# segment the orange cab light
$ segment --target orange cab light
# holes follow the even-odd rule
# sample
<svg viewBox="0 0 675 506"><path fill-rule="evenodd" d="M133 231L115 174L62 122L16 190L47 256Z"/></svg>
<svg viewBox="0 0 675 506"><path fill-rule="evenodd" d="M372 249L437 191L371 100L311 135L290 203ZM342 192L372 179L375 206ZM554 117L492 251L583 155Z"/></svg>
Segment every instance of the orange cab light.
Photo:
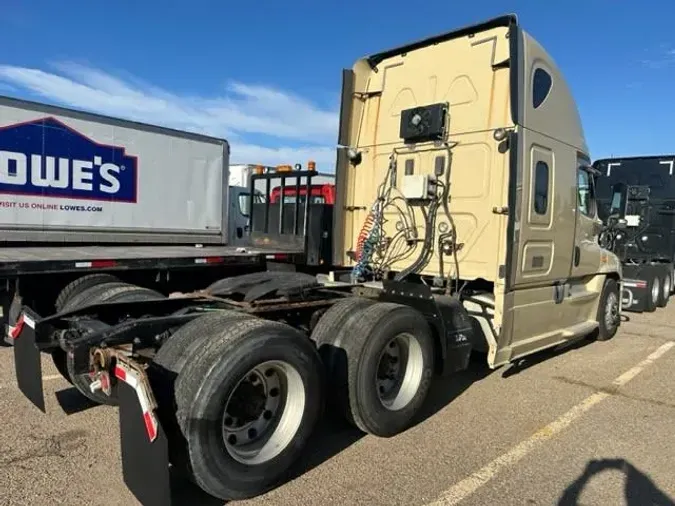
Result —
<svg viewBox="0 0 675 506"><path fill-rule="evenodd" d="M262 165L259 165L255 166L255 173L258 174L263 174L264 172L264 167Z"/></svg>
<svg viewBox="0 0 675 506"><path fill-rule="evenodd" d="M307 164L307 169L310 171L315 171L316 167L316 165L315 161L311 160L309 160Z"/></svg>
<svg viewBox="0 0 675 506"><path fill-rule="evenodd" d="M292 171L292 167L289 165L279 165L276 167L276 171L279 172L290 172Z"/></svg>

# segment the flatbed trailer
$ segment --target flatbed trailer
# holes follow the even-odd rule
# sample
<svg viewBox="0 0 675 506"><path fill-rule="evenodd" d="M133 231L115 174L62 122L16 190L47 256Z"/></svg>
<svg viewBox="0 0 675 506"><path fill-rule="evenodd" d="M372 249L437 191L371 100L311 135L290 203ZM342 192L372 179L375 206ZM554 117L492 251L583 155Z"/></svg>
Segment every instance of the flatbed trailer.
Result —
<svg viewBox="0 0 675 506"><path fill-rule="evenodd" d="M239 246L179 246L173 245L159 246L155 245L141 246L134 245L133 247L111 246L78 246L12 247L0 248L0 276L7 276L37 273L44 274L52 272L84 272L88 270L104 270L109 271L141 269L150 266L155 269L188 268L204 265L231 265L262 264L266 260L292 260L303 255L302 250L292 249Z"/></svg>
<svg viewBox="0 0 675 506"><path fill-rule="evenodd" d="M231 275L167 295L98 277L60 292L56 311L43 311L29 303L21 304L12 333L18 387L40 410L45 410L40 361L41 351L68 357L68 375L79 390L105 404L119 405L123 473L126 485L144 505L171 504L170 467L212 496L227 500L255 497L279 485L291 474L324 410L377 437L392 437L410 428L425 402L434 375L465 370L472 353L481 353L492 369L569 341L585 338L610 340L619 328L621 265L616 255L588 239L597 235L597 204L591 191L593 171L574 100L559 70L545 50L508 15L365 57L344 72L337 161L335 206L305 202L303 215L297 203L250 202L250 246L304 252L304 262L275 265L274 269ZM332 257L326 258L321 247L329 234L324 224L332 222ZM429 82L438 83L439 96L428 97ZM577 193L576 205L571 214L569 196ZM431 103L418 103L415 97L426 97ZM559 159L565 170L553 170Z"/></svg>

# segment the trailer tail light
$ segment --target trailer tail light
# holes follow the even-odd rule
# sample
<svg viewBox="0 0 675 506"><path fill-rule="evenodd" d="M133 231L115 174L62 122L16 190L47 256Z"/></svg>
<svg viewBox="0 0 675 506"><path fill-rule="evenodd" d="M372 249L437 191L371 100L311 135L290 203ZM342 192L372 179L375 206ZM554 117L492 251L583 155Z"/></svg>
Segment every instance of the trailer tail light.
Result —
<svg viewBox="0 0 675 506"><path fill-rule="evenodd" d="M92 261L76 262L75 265L76 268L109 268L117 266L117 262L113 260L94 260Z"/></svg>
<svg viewBox="0 0 675 506"><path fill-rule="evenodd" d="M216 264L223 263L224 261L224 257L208 257L204 258L196 258L195 260L195 264Z"/></svg>
<svg viewBox="0 0 675 506"><path fill-rule="evenodd" d="M287 254L280 253L276 253L274 254L266 255L266 259L268 260L283 261L288 261L291 259L291 255Z"/></svg>
<svg viewBox="0 0 675 506"><path fill-rule="evenodd" d="M114 370L114 374L116 378L132 387L136 392L141 408L147 435L151 443L157 438L158 432L158 422L154 413L153 402L148 390L143 381L135 371L118 362Z"/></svg>

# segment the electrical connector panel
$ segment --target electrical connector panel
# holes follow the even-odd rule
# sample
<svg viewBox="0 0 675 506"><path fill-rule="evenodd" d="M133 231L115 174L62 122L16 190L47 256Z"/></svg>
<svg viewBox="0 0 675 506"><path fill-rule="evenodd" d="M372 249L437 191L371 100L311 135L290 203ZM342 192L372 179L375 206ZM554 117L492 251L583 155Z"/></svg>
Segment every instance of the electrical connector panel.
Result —
<svg viewBox="0 0 675 506"><path fill-rule="evenodd" d="M427 200L434 197L436 194L436 182L434 176L426 175L404 175L403 177L401 191L404 197L408 200Z"/></svg>

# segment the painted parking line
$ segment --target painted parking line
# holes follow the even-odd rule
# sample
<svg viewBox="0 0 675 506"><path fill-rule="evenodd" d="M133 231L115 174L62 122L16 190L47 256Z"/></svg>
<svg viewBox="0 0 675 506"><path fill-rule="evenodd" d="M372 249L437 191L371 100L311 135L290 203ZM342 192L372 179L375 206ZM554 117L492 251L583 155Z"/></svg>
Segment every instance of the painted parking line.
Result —
<svg viewBox="0 0 675 506"><path fill-rule="evenodd" d="M513 465L546 441L553 438L594 406L611 396L610 392L603 391L592 394L551 423L541 429L534 434L471 475L443 492L437 499L425 506L451 506L459 503L471 495L498 475L499 472ZM675 342L666 342L644 360L619 376L612 383L612 387L617 389L623 386L633 379L648 366L658 359L674 346Z"/></svg>

